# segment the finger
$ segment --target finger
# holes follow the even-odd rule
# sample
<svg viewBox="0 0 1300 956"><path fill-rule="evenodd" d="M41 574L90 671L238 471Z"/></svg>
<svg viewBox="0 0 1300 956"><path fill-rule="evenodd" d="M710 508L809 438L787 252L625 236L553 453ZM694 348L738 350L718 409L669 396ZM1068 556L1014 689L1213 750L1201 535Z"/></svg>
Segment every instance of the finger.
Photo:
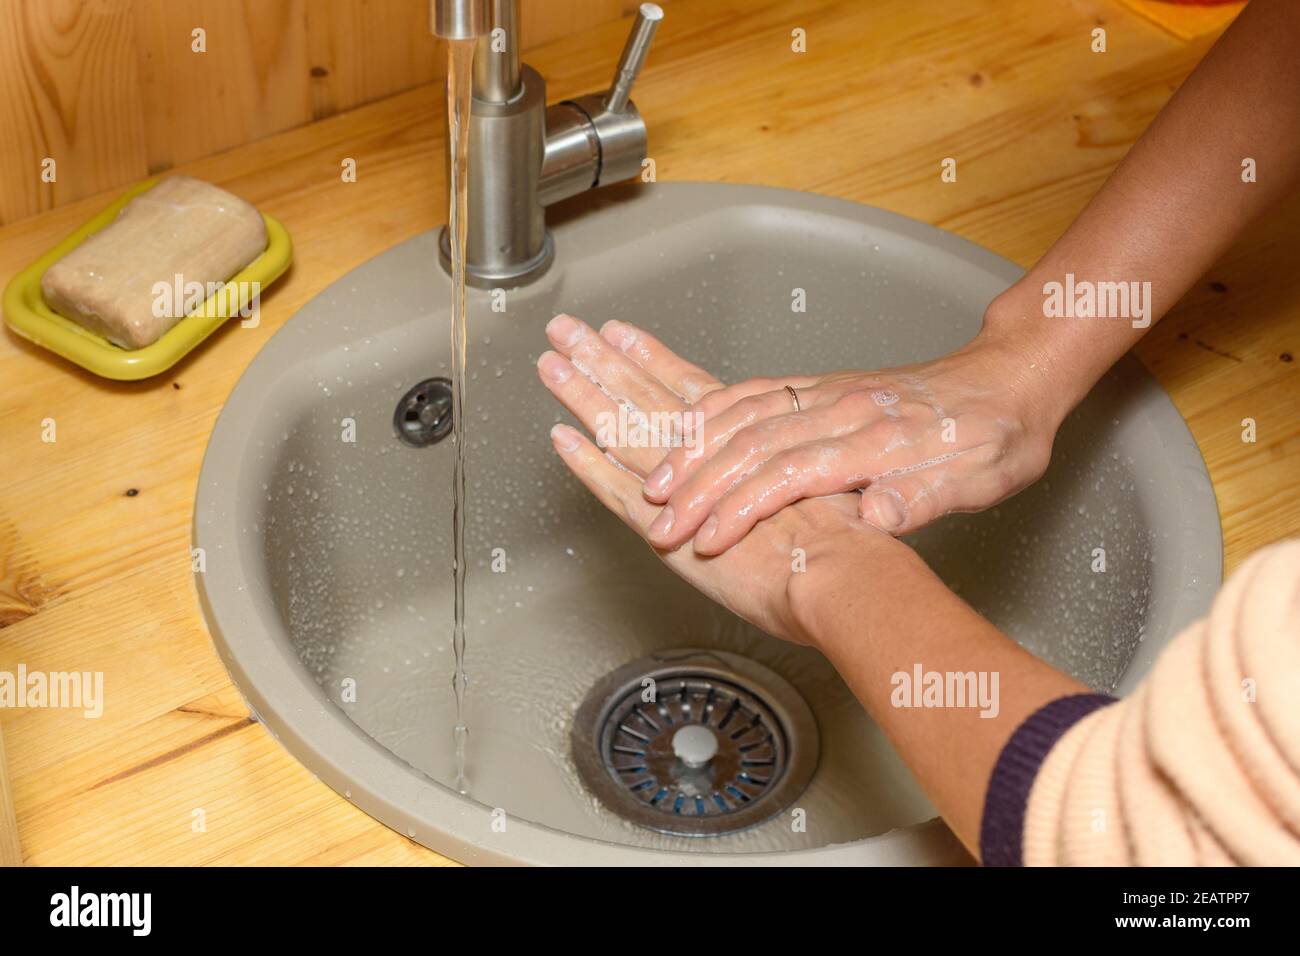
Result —
<svg viewBox="0 0 1300 956"><path fill-rule="evenodd" d="M782 416L792 419L801 418L794 411L794 403L786 389L782 388L749 395L711 415L706 410L695 428L694 442L672 450L646 478L645 497L656 503L666 503L684 484L739 432L757 423ZM702 402L692 407L692 411L702 411L716 396L733 390L729 388L706 395Z"/></svg>
<svg viewBox="0 0 1300 956"><path fill-rule="evenodd" d="M966 454L903 474L882 477L865 489L860 505L860 515L865 521L891 534L901 535L913 532L949 514L980 511L995 504L1020 490L1020 484L1003 465L989 460L992 454L990 446L976 446Z"/></svg>
<svg viewBox="0 0 1300 956"><path fill-rule="evenodd" d="M773 417L736 431L723 446L706 459L685 462L690 471L665 502L672 510L672 529L661 526L652 532L652 537L658 546L677 547L692 537L732 489L755 473L762 472L774 483L786 477L779 469L768 470L771 461L789 450L813 441L824 442L837 437L818 420L817 413Z"/></svg>
<svg viewBox="0 0 1300 956"><path fill-rule="evenodd" d="M725 493L705 517L695 535L693 546L696 553L705 556L719 554L738 542L760 521L775 514L785 507L802 499L828 496L852 490L862 484L860 475L852 473L846 462L846 446L840 441L820 441L791 448L773 457Z"/></svg>
<svg viewBox="0 0 1300 956"><path fill-rule="evenodd" d="M596 382L616 399L626 401L642 412L667 411L681 411L685 404L678 395L615 348L583 322L563 313L553 318L547 326L547 335L557 351L566 356L579 371Z"/></svg>
<svg viewBox="0 0 1300 956"><path fill-rule="evenodd" d="M551 393L596 437L597 443L609 450L619 462L640 476L655 466L663 457L663 447L652 447L650 442L628 442L629 435L619 431L619 421L627 421L627 414L620 420L618 404L596 383L578 371L569 360L553 351L547 351L538 358L539 377Z"/></svg>
<svg viewBox="0 0 1300 956"><path fill-rule="evenodd" d="M787 409L794 411L793 400L784 390L787 385L798 390L811 388L821 380L811 376L785 376L781 377L762 377L754 378L710 392L693 407L703 413L706 419L717 415L744 399L757 395L772 392L782 392L786 395ZM800 396L800 406L804 409L812 407L816 400L807 396Z"/></svg>
<svg viewBox="0 0 1300 956"><path fill-rule="evenodd" d="M723 388L722 383L706 371L679 356L652 335L636 326L612 319L601 327L600 335L642 369L676 393L685 403L692 404L700 400L708 393Z"/></svg>
<svg viewBox="0 0 1300 956"><path fill-rule="evenodd" d="M844 480L833 489L842 492L868 485L872 475L890 468L887 459L900 454L916 461L912 443L902 440L902 425L883 416L880 408L866 392L845 393L808 411L761 420L730 434L722 448L683 463L685 475L679 475L668 498L662 501L674 508L674 525L671 535L662 541L665 546L678 546L696 533L721 500L737 484L762 469L772 483L786 480L784 470L794 459L782 459L781 466L769 469L767 463L786 452L809 443L827 448L826 455L843 454L844 465L824 457L816 467L834 465L844 472ZM653 471L646 481L648 489L657 476ZM654 501L660 496L647 492L648 499ZM809 496L830 493L818 490ZM713 438L713 432L706 429L706 437Z"/></svg>
<svg viewBox="0 0 1300 956"><path fill-rule="evenodd" d="M565 464L602 504L644 537L645 529L653 520L659 509L645 501L640 492L640 479L616 466L588 439L571 426L557 423L551 431L553 445Z"/></svg>

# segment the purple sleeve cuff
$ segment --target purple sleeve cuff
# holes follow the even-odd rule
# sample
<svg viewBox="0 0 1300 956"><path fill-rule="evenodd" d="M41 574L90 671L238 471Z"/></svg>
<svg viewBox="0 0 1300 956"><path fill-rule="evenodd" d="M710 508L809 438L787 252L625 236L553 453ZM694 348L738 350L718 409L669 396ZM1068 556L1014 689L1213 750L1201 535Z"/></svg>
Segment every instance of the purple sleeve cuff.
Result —
<svg viewBox="0 0 1300 956"><path fill-rule="evenodd" d="M1001 751L989 781L982 818L980 840L981 859L986 866L1023 866L1023 843L1025 814L1032 785L1044 760L1052 748L1075 723L1095 711L1116 701L1115 697L1099 694L1080 694L1054 699L1032 714L1017 728Z"/></svg>

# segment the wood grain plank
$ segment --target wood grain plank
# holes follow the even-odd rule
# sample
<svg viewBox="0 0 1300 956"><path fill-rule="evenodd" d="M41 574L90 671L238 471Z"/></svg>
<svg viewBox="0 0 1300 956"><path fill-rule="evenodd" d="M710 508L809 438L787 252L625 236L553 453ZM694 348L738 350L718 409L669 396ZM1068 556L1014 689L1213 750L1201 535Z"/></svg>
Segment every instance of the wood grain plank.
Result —
<svg viewBox="0 0 1300 956"><path fill-rule="evenodd" d="M93 4L64 0L10 0L0 5L0 223L12 221L142 176L148 168L143 143L143 104L136 79L135 46L130 11L125 0L108 0ZM43 178L45 160L55 161L52 183Z"/></svg>
<svg viewBox="0 0 1300 956"><path fill-rule="evenodd" d="M139 27L141 72L150 84L146 130L151 170L159 171L311 121L311 104L305 0L135 0ZM203 51L196 51L195 30L203 30Z"/></svg>
<svg viewBox="0 0 1300 956"><path fill-rule="evenodd" d="M525 49L530 49L583 30L588 27L622 17L625 11L625 0L565 0L559 3L531 2L524 0L520 5L520 27Z"/></svg>
<svg viewBox="0 0 1300 956"><path fill-rule="evenodd" d="M15 814L12 787L10 782L2 732L0 732L0 867L13 867L23 865L23 854Z"/></svg>
<svg viewBox="0 0 1300 956"><path fill-rule="evenodd" d="M369 0L363 4L352 0L324 0L308 5L306 22L311 58L312 118L320 119L396 93L441 79L445 74L445 54L429 29L428 4L399 0Z"/></svg>

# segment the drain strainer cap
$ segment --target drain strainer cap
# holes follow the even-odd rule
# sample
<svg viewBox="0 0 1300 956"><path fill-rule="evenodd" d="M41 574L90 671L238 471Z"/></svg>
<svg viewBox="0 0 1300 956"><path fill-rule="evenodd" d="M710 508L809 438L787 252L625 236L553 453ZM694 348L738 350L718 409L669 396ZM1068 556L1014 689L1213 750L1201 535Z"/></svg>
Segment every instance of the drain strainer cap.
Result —
<svg viewBox="0 0 1300 956"><path fill-rule="evenodd" d="M759 824L788 807L804 790L817 766L820 740L812 712L794 688L776 673L743 657L721 651L675 650L661 652L623 666L596 684L576 714L572 738L574 762L585 785L609 810L638 825L674 835L705 836L729 833Z"/></svg>
<svg viewBox="0 0 1300 956"><path fill-rule="evenodd" d="M452 382L444 377L435 377L421 381L409 389L396 406L393 419L394 428L398 438L404 443L413 447L427 447L442 441L451 431L453 426L452 407Z"/></svg>

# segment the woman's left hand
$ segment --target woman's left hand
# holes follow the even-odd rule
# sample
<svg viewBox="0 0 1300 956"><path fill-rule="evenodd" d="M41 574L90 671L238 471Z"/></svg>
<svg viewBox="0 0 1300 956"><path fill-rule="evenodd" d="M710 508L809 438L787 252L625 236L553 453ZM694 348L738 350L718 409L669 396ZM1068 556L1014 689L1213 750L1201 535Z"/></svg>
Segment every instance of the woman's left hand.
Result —
<svg viewBox="0 0 1300 956"><path fill-rule="evenodd" d="M1019 343L987 322L985 331L959 350L926 362L882 370L752 379L706 394L692 407L705 434L691 447L674 449L645 480L645 496L666 510L649 539L659 547L677 547L690 540L699 554L717 555L741 540L758 522L799 500L862 489L859 512L864 520L893 535L909 534L950 513L979 511L999 503L1041 476L1048 464L1055 432L1066 409L1060 388L1052 390Z"/></svg>

